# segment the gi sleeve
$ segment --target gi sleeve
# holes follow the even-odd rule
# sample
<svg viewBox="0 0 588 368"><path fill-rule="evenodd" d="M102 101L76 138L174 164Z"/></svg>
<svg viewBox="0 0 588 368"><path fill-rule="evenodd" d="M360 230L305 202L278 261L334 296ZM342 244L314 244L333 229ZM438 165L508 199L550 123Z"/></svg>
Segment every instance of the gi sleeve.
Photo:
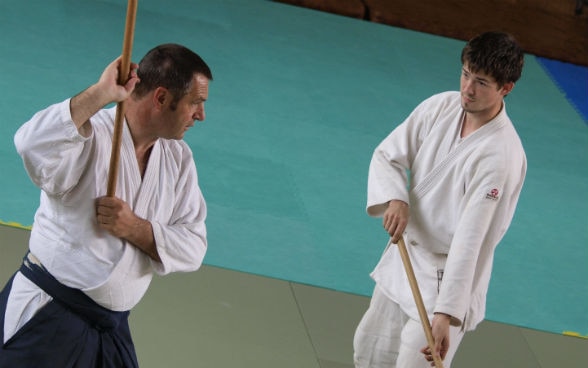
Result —
<svg viewBox="0 0 588 368"><path fill-rule="evenodd" d="M372 156L368 172L367 211L368 215L376 217L382 216L386 209L387 203L391 200L400 200L409 204L409 178L411 167L420 146L434 123L434 115L436 110L435 103L435 98L429 98L421 103L416 109L377 146Z"/></svg>
<svg viewBox="0 0 588 368"><path fill-rule="evenodd" d="M196 270L201 266L207 250L207 232L205 224L207 213L206 203L198 183L196 167L190 149L186 147L182 161L183 170L175 186L175 199L171 216L167 222L161 221L152 221L152 226L158 253L161 259L161 263L152 261L153 267L158 274L163 275L173 272L188 272Z"/></svg>
<svg viewBox="0 0 588 368"><path fill-rule="evenodd" d="M448 314L457 319L453 324L459 325L463 323L469 308L474 300L477 310L476 315L484 314L485 298L490 277L494 251L496 246L505 233L511 221L522 183L512 190L512 183L519 178L512 175L512 170L504 154L494 153L481 158L470 169L469 181L466 185L465 195L461 205L462 209L451 244L437 301L434 311Z"/></svg>
<svg viewBox="0 0 588 368"><path fill-rule="evenodd" d="M30 178L36 185L49 194L61 194L68 191L77 184L83 172L90 157L90 150L87 143L92 141L93 134L86 138L80 135L71 117L69 106L70 99L59 103L55 104L37 113L16 132L14 140L17 151L22 158L25 168Z"/></svg>

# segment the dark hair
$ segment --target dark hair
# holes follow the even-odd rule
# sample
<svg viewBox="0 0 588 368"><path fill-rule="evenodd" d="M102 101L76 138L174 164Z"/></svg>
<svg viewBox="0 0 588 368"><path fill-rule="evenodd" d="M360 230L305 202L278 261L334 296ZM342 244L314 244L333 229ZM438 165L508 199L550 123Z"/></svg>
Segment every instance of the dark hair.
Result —
<svg viewBox="0 0 588 368"><path fill-rule="evenodd" d="M520 78L524 62L524 53L514 37L508 33L498 32L486 32L475 37L468 42L462 51L461 58L462 64L467 63L469 68L472 72L482 72L493 77L500 87L509 82L515 82Z"/></svg>
<svg viewBox="0 0 588 368"><path fill-rule="evenodd" d="M201 74L210 80L213 80L211 70L201 57L186 47L176 44L161 44L154 48L147 53L140 62L137 72L140 82L136 86L133 92L135 97L142 97L151 91L159 87L163 87L169 90L174 97L174 102L178 101L191 89L194 74Z"/></svg>

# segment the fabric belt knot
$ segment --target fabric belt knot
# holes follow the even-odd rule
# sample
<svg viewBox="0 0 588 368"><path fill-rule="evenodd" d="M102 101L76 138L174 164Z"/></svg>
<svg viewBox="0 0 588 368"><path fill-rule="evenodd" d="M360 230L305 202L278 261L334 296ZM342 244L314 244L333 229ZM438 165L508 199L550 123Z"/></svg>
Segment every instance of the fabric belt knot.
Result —
<svg viewBox="0 0 588 368"><path fill-rule="evenodd" d="M116 329L120 323L128 318L129 311L118 312L107 309L98 304L80 290L63 285L48 272L43 265L27 254L24 258L23 263L20 268L20 272L44 291L52 297L55 301L87 321L87 323L99 332L109 332Z"/></svg>

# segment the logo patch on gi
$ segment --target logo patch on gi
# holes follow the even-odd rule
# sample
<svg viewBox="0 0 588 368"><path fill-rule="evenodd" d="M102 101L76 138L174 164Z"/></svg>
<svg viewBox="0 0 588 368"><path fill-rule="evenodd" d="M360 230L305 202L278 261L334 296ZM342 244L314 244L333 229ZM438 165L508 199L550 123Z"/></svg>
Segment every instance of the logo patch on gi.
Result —
<svg viewBox="0 0 588 368"><path fill-rule="evenodd" d="M494 200L495 201L499 199L499 190L495 188L491 190L486 194L486 199Z"/></svg>

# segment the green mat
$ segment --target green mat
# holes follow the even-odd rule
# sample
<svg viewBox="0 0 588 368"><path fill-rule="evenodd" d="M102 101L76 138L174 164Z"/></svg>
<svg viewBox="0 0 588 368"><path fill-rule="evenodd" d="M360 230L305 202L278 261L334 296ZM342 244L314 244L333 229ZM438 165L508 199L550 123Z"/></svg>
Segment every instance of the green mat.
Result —
<svg viewBox="0 0 588 368"><path fill-rule="evenodd" d="M374 283L368 277L387 241L379 220L366 217L365 210L367 168L374 147L424 98L441 91L458 88L462 42L267 1L177 0L172 5L154 0L140 0L133 53L136 62L150 48L162 42L178 42L196 50L212 67L214 76L207 105L207 120L190 131L186 139L195 152L201 184L209 206L209 250L207 264L369 296ZM588 127L530 54L521 80L506 104L526 148L530 168L512 228L497 250L494 275L490 289L487 319L559 333L569 330L588 335L588 161ZM96 81L104 67L121 52L126 6L124 1L57 0L53 1L3 0L0 4L0 52L1 88L0 161L3 172L0 176L0 221L31 225L39 194L27 177L11 140L17 128L37 110L66 98Z"/></svg>

